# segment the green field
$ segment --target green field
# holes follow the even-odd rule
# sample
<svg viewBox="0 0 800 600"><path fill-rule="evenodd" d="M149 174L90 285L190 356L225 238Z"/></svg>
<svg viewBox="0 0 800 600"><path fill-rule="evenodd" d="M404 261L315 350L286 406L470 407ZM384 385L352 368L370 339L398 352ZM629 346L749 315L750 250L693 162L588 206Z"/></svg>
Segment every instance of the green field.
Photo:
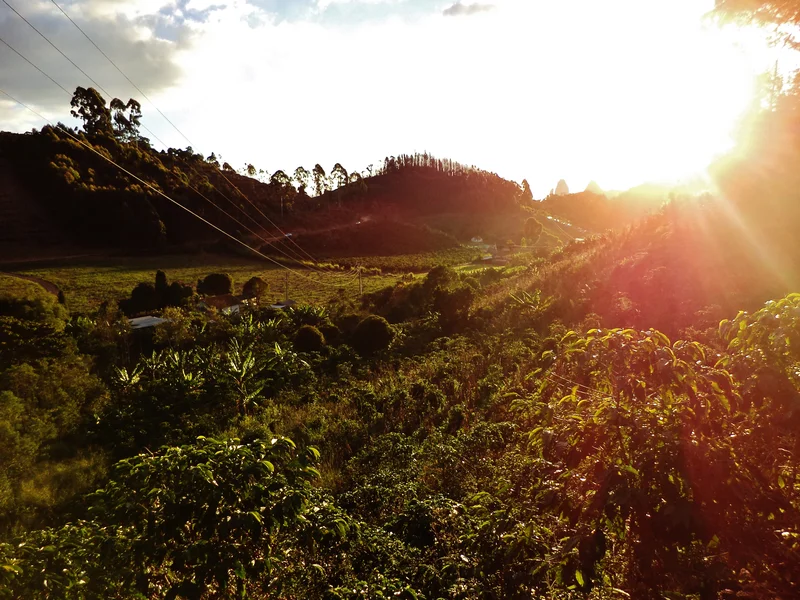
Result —
<svg viewBox="0 0 800 600"><path fill-rule="evenodd" d="M55 264L27 267L16 272L39 277L55 284L64 292L67 308L72 312L87 312L95 309L104 301L115 302L129 295L131 290L140 282L153 282L157 270L164 270L170 282L179 281L194 286L198 280L213 272L228 273L234 278L235 293L241 292L241 287L250 277L259 276L269 284L268 299L276 301L284 299L287 272L289 275L289 297L301 303L324 303L341 295L356 298L359 291L358 280L350 273L321 273L304 269L290 271L264 261L213 255L177 255L153 257L116 257L83 259L72 264ZM363 277L364 293L373 291L397 282L397 275L372 275ZM13 285L23 290L38 286L15 278L5 277Z"/></svg>
<svg viewBox="0 0 800 600"><path fill-rule="evenodd" d="M470 262L483 253L480 249L464 246L433 252L387 256L375 256L330 258L325 261L349 267L361 266L368 268L379 268L385 273L406 273L411 272L418 273L430 271L434 267L438 265L455 266Z"/></svg>
<svg viewBox="0 0 800 600"><path fill-rule="evenodd" d="M0 298L5 297L11 297L18 298L22 297L29 298L35 298L41 296L46 296L47 292L39 285L33 282L8 275L0 274Z"/></svg>

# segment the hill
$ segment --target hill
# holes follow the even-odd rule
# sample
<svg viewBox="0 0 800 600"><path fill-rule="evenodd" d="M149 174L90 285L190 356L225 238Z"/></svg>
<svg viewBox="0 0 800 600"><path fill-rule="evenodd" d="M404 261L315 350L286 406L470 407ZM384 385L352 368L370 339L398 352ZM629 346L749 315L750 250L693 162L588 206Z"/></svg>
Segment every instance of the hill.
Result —
<svg viewBox="0 0 800 600"><path fill-rule="evenodd" d="M329 232L368 218L388 224L396 223L394 240L411 232L410 220L424 226L427 219L443 213L462 215L459 237L485 234L481 225L487 214L508 222L496 232L499 241L520 236L521 188L516 184L478 169L424 155L391 157L370 177L362 179L358 173L340 178L320 177L318 197L307 196L303 178L295 182L281 171L274 173L268 184L235 172L227 164L220 166L213 155L207 159L189 149L156 151L144 140L122 139L114 134L70 132L61 127L45 127L42 131L25 134L0 133L0 175L6 183L0 206L15 227L0 233L0 249L6 259L37 251L46 256L45 246L70 246L73 252L104 249L155 253L178 248L235 248L237 244L162 196L160 192L232 235L274 253L284 253L290 245L276 226L295 235L306 233L315 246L339 255L346 250ZM391 253L424 252L443 245L432 231L427 242L424 227L411 237L420 241L418 247L406 243ZM324 245L313 241L328 237Z"/></svg>
<svg viewBox="0 0 800 600"><path fill-rule="evenodd" d="M588 187L584 192L562 195L550 195L539 203L541 209L554 216L565 219L587 230L598 232L625 226L657 210L669 202L671 198L696 197L706 193L706 187L699 183L674 185L643 184L622 192L603 192L597 185Z"/></svg>

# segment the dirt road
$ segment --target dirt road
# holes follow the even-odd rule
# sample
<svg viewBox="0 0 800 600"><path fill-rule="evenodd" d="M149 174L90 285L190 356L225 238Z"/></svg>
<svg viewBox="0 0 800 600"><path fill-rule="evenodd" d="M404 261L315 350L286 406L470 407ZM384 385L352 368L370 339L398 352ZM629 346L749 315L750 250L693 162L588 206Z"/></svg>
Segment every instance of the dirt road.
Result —
<svg viewBox="0 0 800 600"><path fill-rule="evenodd" d="M53 283L35 276L25 275L0 271L1 274L33 282L41 286L48 292L56 296L59 294L59 288Z"/></svg>

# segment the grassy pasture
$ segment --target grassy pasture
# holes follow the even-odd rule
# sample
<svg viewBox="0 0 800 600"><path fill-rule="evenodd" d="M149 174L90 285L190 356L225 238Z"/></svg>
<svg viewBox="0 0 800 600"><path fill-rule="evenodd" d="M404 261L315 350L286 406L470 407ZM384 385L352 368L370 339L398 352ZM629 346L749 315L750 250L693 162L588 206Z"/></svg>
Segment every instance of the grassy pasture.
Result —
<svg viewBox="0 0 800 600"><path fill-rule="evenodd" d="M175 256L86 258L66 264L29 265L17 272L42 278L55 284L64 292L68 309L72 312L87 312L95 309L104 301L115 302L128 296L133 288L140 282L153 282L158 269L165 271L170 282L179 281L195 286L198 279L215 272L229 273L233 277L236 293L240 292L242 286L250 277L259 276L269 284L268 299L277 301L284 298L287 270L265 261L214 255L173 255ZM358 295L358 280L350 273L322 273L306 270L296 270L289 274L289 297L301 303L324 303L342 294L354 298ZM394 283L398 276L374 276L363 277L364 292L370 292ZM40 287L35 284L5 276L11 282L7 285Z"/></svg>
<svg viewBox="0 0 800 600"><path fill-rule="evenodd" d="M433 252L387 256L344 257L345 258L334 257L325 259L329 262L349 267L354 267L358 265L369 268L379 268L385 273L395 273L402 274L410 272L415 273L429 272L434 267L440 265L455 266L470 262L482 253L480 249L464 246L455 248Z"/></svg>
<svg viewBox="0 0 800 600"><path fill-rule="evenodd" d="M41 286L34 282L0 273L0 299L5 298L29 298L46 297L48 294Z"/></svg>

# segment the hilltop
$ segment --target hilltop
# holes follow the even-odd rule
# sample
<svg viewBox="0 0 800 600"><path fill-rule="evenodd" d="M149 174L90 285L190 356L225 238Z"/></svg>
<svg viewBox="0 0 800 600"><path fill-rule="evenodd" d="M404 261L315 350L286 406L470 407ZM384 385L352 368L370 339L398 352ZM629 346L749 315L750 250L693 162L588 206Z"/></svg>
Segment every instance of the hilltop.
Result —
<svg viewBox="0 0 800 600"><path fill-rule="evenodd" d="M0 133L0 176L5 183L0 208L14 226L0 233L0 250L6 259L101 251L158 253L167 251L205 249L243 252L235 242L170 201L167 196L228 233L269 254L291 254L286 232L317 250L334 255L353 251L352 244L343 244L378 224L384 244L373 246L361 244L361 253L399 254L449 248L479 235L491 243L519 242L523 234L521 222L536 212L523 196L521 186L488 172L426 155L390 157L369 177L349 173L338 164L328 177L320 167L311 173L299 167L292 178L279 170L265 182L221 164L214 155L205 158L190 149L157 151L144 140L133 141L109 134L78 132L50 126L27 134ZM313 184L318 195L310 196L305 188ZM564 240L564 236L553 227L553 235Z"/></svg>

